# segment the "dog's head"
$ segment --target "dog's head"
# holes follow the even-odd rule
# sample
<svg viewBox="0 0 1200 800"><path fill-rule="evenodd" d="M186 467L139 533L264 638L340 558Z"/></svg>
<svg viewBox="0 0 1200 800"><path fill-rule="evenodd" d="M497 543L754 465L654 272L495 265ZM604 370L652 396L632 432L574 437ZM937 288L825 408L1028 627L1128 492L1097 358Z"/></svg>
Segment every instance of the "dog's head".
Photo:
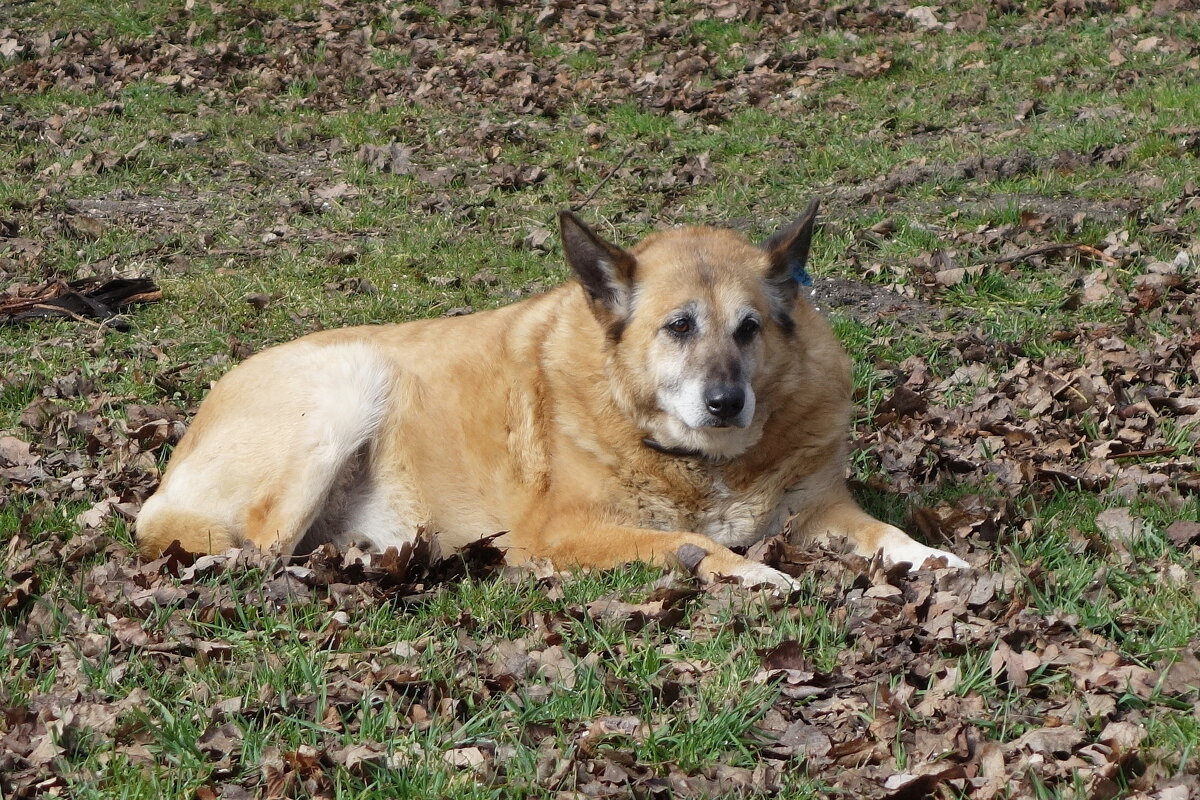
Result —
<svg viewBox="0 0 1200 800"><path fill-rule="evenodd" d="M805 267L818 204L815 200L797 220L757 246L732 231L703 227L682 228L655 233L629 251L607 242L571 212L559 214L565 256L581 283L591 309L605 333L615 398L654 442L665 449L696 452L712 458L732 458L744 452L762 436L765 415L761 408L762 390L776 382L778 373L798 356L795 319L799 282L806 279Z"/></svg>

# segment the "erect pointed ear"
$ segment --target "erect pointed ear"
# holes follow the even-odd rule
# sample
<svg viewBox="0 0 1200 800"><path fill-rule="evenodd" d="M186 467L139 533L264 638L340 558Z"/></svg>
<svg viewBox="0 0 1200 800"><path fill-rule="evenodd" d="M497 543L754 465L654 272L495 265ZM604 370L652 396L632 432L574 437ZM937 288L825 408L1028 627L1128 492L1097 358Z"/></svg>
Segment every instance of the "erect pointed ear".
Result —
<svg viewBox="0 0 1200 800"><path fill-rule="evenodd" d="M636 260L630 253L604 240L572 212L564 210L559 213L560 229L566 260L585 289L593 310L606 322L626 316L632 294Z"/></svg>
<svg viewBox="0 0 1200 800"><path fill-rule="evenodd" d="M761 246L768 253L770 264L767 280L776 291L786 307L790 308L795 299L800 285L809 286L812 282L806 267L819 200L814 199L797 219L767 239Z"/></svg>

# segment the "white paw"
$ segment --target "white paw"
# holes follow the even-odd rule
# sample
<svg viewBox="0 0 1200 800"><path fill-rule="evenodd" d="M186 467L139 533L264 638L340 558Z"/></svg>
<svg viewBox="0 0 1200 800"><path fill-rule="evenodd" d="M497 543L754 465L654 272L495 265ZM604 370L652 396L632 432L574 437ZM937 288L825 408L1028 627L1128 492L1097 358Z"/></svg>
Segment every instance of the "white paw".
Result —
<svg viewBox="0 0 1200 800"><path fill-rule="evenodd" d="M966 569L970 568L970 564L953 553L921 544L897 529L893 529L880 541L885 562L890 565L905 562L911 564L910 571L918 571L928 558L945 558L948 567Z"/></svg>
<svg viewBox="0 0 1200 800"><path fill-rule="evenodd" d="M768 585L787 593L799 588L799 583L785 573L757 562L746 561L731 570L729 576L740 579L744 586Z"/></svg>

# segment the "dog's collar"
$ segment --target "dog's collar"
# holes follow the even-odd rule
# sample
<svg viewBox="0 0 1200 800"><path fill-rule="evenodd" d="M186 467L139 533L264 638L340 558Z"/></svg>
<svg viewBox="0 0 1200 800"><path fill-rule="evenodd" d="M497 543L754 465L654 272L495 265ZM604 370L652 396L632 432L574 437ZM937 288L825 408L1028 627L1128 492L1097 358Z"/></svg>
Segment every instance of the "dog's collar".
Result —
<svg viewBox="0 0 1200 800"><path fill-rule="evenodd" d="M642 438L643 445L650 449L663 454L675 457L699 459L707 461L713 460L703 452L698 450L679 447L669 447L664 445L649 437Z"/></svg>

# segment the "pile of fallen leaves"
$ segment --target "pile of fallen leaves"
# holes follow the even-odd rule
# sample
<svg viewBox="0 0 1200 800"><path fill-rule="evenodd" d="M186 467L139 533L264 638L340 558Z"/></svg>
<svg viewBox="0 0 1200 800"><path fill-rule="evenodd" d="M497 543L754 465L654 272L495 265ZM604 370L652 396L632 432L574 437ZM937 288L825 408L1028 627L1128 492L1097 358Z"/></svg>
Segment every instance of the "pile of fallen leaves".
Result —
<svg viewBox="0 0 1200 800"><path fill-rule="evenodd" d="M376 2L322 3L290 20L249 4L188 4L168 14L164 25L142 37L112 37L85 29L0 29L0 92L21 95L51 90L89 92L105 99L48 116L0 108L0 120L17 138L45 140L63 156L48 163L24 159L17 168L47 181L38 203L54 199L63 179L104 173L143 162L151 144L206 150L213 144L207 134L190 130L157 132L132 145L115 149L100 133L106 118L126 114L122 92L146 81L219 107L232 95L247 114L308 107L331 113L421 105L457 112L480 105L489 109L470 136L405 143L384 140L361 148L359 158L372 168L414 177L430 192L415 205L431 212L468 216L489 190L517 191L541 184L551 166L560 173L604 173L611 164L604 153L580 152L571 163L508 163L501 154L508 144L533 150L561 124L583 128L594 145L609 143L607 129L579 112L631 103L646 111L701 123L719 123L738 110L757 106L802 120L813 91L835 79L872 80L890 72L897 57L886 47L805 44L813 31L838 30L852 43L877 35L908 44L936 31L980 32L989 20L982 8L917 6L907 3L704 3L679 11L662 2L571 3L524 0L499 4L445 0L430 9ZM634 162L615 171L622 184L672 198L714 178L706 154L685 156L667 172ZM1029 8L1005 2L999 10L1026 25L1006 46L1037 40L1038 29L1117 10L1120 4L1103 0L1061 0ZM280 154L328 159L343 143L312 140L312 131L301 125L277 130L275 146ZM942 167L917 164L856 189L859 199L872 200L944 172ZM1130 41L1115 41L1113 59L1136 49L1172 55L1190 52L1190 43L1176 36ZM1019 174L1021 165L981 158L947 174ZM1054 165L1069 170L1093 160L1116 166L1122 156L1106 148L1102 153L1062 153ZM738 26L739 41L724 47L707 40L697 25L707 21ZM357 191L343 182L310 187L309 210ZM1160 0L1150 12L1156 19L1196 14L1188 0ZM67 221L85 239L102 220L90 212ZM149 199L130 196L108 200L131 208L96 209L131 216ZM175 223L204 212L204 201L175 199L185 206ZM1109 75L1087 72L1072 77L1077 84L1100 85ZM314 177L298 168L290 178L303 187ZM1080 109L1080 114L1107 114L1109 109ZM1183 81L1196 66L1190 62L1180 72ZM938 133L930 127L911 135Z"/></svg>
<svg viewBox="0 0 1200 800"><path fill-rule="evenodd" d="M1112 796L1118 785L1137 785L1139 776L1155 787L1164 776L1149 775L1137 747L1144 736L1142 704L1194 702L1200 677L1200 663L1194 656L1150 668L1123 659L1114 643L1080 627L1073 617L1041 614L1027 606L1028 590L1045 577L1010 563L1000 572L939 570L914 576L860 562L834 567L805 560L805 565L823 573L843 569L837 592L824 591L833 614L845 619L851 638L835 669L822 672L806 662L803 649L788 641L764 655L762 680L780 680L784 697L808 702L775 708L762 724L780 738L767 750L805 758L809 769L831 772L833 785L862 797L918 797L948 783L953 793L982 798L1033 795L1036 785L1082 785L1088 797ZM1004 742L979 721L988 718L988 703L962 657L971 653L989 654L980 672L1012 701L1009 720L1029 726L1019 737ZM897 770L904 757L912 770Z"/></svg>
<svg viewBox="0 0 1200 800"><path fill-rule="evenodd" d="M130 397L117 397L97 389L96 382L105 369L97 369L88 376L77 370L54 378L24 409L20 418L21 430L0 433L0 502L19 495L28 509L21 526L30 524L58 504L85 502L92 506L74 521L91 532L99 528L116 515L131 521L144 500L155 487L159 477L158 456L164 445L177 443L185 429L182 411L170 406L148 406L130 402ZM124 369L120 364L109 364L109 371Z"/></svg>
<svg viewBox="0 0 1200 800"><path fill-rule="evenodd" d="M8 798L41 797L87 777L70 772L68 759L100 737L131 763L155 763L156 732L139 715L151 696L142 688L115 698L87 667L103 657L113 670L135 655L180 678L207 663L237 659L234 646L205 634L214 617L233 618L245 604L281 608L316 600L325 611L296 620L295 637L329 653L323 698L279 695L265 688L256 699L208 697L206 729L195 746L212 775L199 797L331 796L333 770L407 769L430 756L480 782L505 788L505 764L517 751L502 739L448 740L439 754L397 751L357 734L366 708L386 703L418 730L435 718L468 722L468 709L507 695L517 705L572 687L581 666L602 676L609 692L631 696L630 715L527 723L518 740L537 752L540 788L595 797L656 797L772 793L786 771L799 769L854 797L905 798L934 794L980 798L1032 796L1037 786L1080 786L1088 797L1111 797L1119 787L1158 787L1158 798L1187 798L1196 778L1163 773L1167 755L1141 751L1145 721L1159 703L1176 708L1198 701L1200 663L1194 655L1146 666L1123 658L1117 645L1068 616L1038 613L1028 605L1029 591L1046 576L1009 563L998 572L942 569L911 574L854 557L797 551L776 539L752 554L804 578L812 588L789 601L762 593L755 601L801 621L828 614L846 633L834 665L819 668L798 641L788 640L758 654L762 665L747 683L773 690L747 741L756 766L709 765L691 768L637 761L632 745L704 712L698 696L715 665L675 660L653 680L653 706L640 709L618 668L638 647L668 648L673 634L701 640L738 625L762 624L750 589L725 586L700 588L675 575L646 588L640 603L612 597L525 613L514 627L522 636L496 635L459 616L457 638L428 637L352 652L338 648L355 616L371 605L420 603L443 581L472 576L537 584L537 592L561 601L563 575L544 568L497 571L499 553L485 544L446 562L430 557L429 543L376 555L318 550L304 564L288 564L249 550L196 558L176 550L142 565L120 546L104 543L104 561L82 569L79 549L67 549L64 563L86 606L59 595L38 595L36 544L19 534L8 545L14 567L0 600L11 642L46 676L33 694L17 698L0 688L0 787ZM241 761L244 725L278 715L308 717L325 732L325 742L292 750L273 746L254 764ZM577 625L620 624L629 638L609 650L580 649ZM450 683L426 677L413 658L428 648L441 648L456 666ZM999 727L980 688L988 683L1004 694L1009 714ZM247 570L263 577L249 592L232 588ZM985 654L967 675L969 653ZM1025 731L1016 737L1004 737L1004 727Z"/></svg>
<svg viewBox="0 0 1200 800"><path fill-rule="evenodd" d="M878 366L895 381L889 395L861 425L858 443L880 467L868 479L875 488L910 493L949 481L976 485L1000 498L1048 496L1062 486L1133 500L1144 492L1177 509L1200 490L1200 466L1196 458L1200 421L1200 279L1186 251L1173 263L1155 262L1124 291L1105 269L1083 274L1081 286L1109 282L1102 296L1128 291L1120 322L1073 324L1050 333L1051 342L1067 342L1073 347L1062 354L1032 355L1026 351L1046 351L1048 342L994 342L977 332L928 331L929 339L944 346L942 359L955 368L947 370L914 355L897 364ZM993 543L999 529L1023 522L1013 502L983 503L976 494L957 505L918 510L916 522L930 536L952 540L983 530L977 543ZM1113 542L1119 548L1134 532L1127 530Z"/></svg>
<svg viewBox="0 0 1200 800"><path fill-rule="evenodd" d="M707 119L722 119L732 107L765 103L836 73L866 79L888 71L892 56L886 49L838 60L809 48L789 48L789 39L797 33L834 25L847 31L868 33L922 29L903 3L881 8L865 1L832 8L728 3L712 8L700 4L693 14L671 13L664 3L620 1L602 4L520 2L497 5L450 1L437 4L437 13L382 3L323 3L300 21L278 19L269 11L251 6L210 4L213 20L199 23L191 6L174 12L159 33L133 41L101 38L85 30L0 31L0 48L21 61L0 73L1 84L14 91L37 92L51 86L119 94L123 85L148 78L181 92L226 92L237 86L242 103L252 108L260 104L296 104L287 90L300 83L309 89L303 102L325 109L341 108L348 100L381 106L414 100L453 108L486 95L513 114L555 116L569 112L574 104L635 100L648 109L697 113ZM703 40L692 24L704 20L745 24L755 40L718 51ZM370 57L379 50L404 52L408 68L383 67ZM580 53L595 56L596 70L576 77L567 64ZM986 25L986 17L967 11L973 25ZM322 61L308 57L319 46L327 53ZM728 66L736 58L745 56L746 66Z"/></svg>

